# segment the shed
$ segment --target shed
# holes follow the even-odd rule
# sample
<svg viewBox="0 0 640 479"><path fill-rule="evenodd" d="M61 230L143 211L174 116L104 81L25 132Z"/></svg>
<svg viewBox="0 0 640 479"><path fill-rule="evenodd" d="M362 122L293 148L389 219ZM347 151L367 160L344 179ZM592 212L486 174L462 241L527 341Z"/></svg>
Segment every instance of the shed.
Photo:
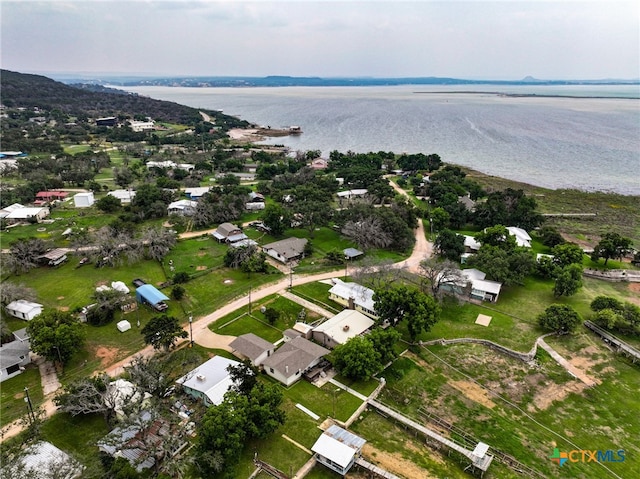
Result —
<svg viewBox="0 0 640 479"><path fill-rule="evenodd" d="M75 207L80 208L85 208L90 207L94 204L95 200L93 192L85 192L83 193L78 193L73 196L74 203Z"/></svg>
<svg viewBox="0 0 640 479"><path fill-rule="evenodd" d="M365 253L355 248L347 248L343 250L344 255L346 260L351 260L358 257L363 255Z"/></svg>
<svg viewBox="0 0 640 479"><path fill-rule="evenodd" d="M336 472L344 476L353 465L356 459L360 454L366 440L336 425L332 425L319 437L311 449L316 455L317 461Z"/></svg>
<svg viewBox="0 0 640 479"><path fill-rule="evenodd" d="M169 300L169 298L151 284L144 284L136 289L136 297L137 301L143 304L148 304L159 312L168 309L168 305L163 302Z"/></svg>
<svg viewBox="0 0 640 479"><path fill-rule="evenodd" d="M57 266L67 260L67 256L66 254L67 250L63 248L57 248L49 251L37 258L44 263L48 264L50 266Z"/></svg>
<svg viewBox="0 0 640 479"><path fill-rule="evenodd" d="M124 332L129 330L131 329L131 325L128 320L123 320L117 323L117 328L120 332Z"/></svg>
<svg viewBox="0 0 640 479"><path fill-rule="evenodd" d="M5 309L8 314L17 318L22 319L29 321L31 320L42 312L43 305L38 303L31 302L26 300L17 300L8 304Z"/></svg>

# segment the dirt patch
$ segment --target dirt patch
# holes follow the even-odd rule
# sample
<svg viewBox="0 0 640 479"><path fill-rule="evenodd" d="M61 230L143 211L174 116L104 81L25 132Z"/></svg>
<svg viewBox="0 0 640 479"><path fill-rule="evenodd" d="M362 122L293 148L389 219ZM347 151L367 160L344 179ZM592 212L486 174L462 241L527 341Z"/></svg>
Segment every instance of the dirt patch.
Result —
<svg viewBox="0 0 640 479"><path fill-rule="evenodd" d="M205 251L200 251L202 252L198 252L196 256L199 257L201 257L206 256L207 252Z"/></svg>
<svg viewBox="0 0 640 479"><path fill-rule="evenodd" d="M15 400L16 399L23 399L25 397L25 393L23 392L18 392L13 396Z"/></svg>
<svg viewBox="0 0 640 479"><path fill-rule="evenodd" d="M108 282L106 281L100 281L96 283L96 287L100 286L104 286L108 284Z"/></svg>
<svg viewBox="0 0 640 479"><path fill-rule="evenodd" d="M60 296L56 298L58 301L65 299L65 298L64 296Z"/></svg>
<svg viewBox="0 0 640 479"><path fill-rule="evenodd" d="M484 406L490 408L494 408L496 404L489 398L487 391L477 384L469 381L459 380L461 381L449 381L448 384L464 394L467 398Z"/></svg>
<svg viewBox="0 0 640 479"><path fill-rule="evenodd" d="M104 367L108 366L114 363L117 356L119 350L115 348L98 347L95 352L95 356L101 360L101 366Z"/></svg>
<svg viewBox="0 0 640 479"><path fill-rule="evenodd" d="M375 448L369 444L365 444L363 448L363 456L369 461L388 471L405 478L411 479L415 478L436 479L438 476L429 475L429 473L412 462L399 456L388 453Z"/></svg>
<svg viewBox="0 0 640 479"><path fill-rule="evenodd" d="M66 306L64 306L56 308L60 311L65 312L69 311L70 308Z"/></svg>
<svg viewBox="0 0 640 479"><path fill-rule="evenodd" d="M533 399L533 403L538 409L543 410L547 409L555 401L559 401L563 400L571 393L580 393L587 387L584 383L577 381L572 381L571 383L565 384L561 384L551 383L541 387L534 397Z"/></svg>
<svg viewBox="0 0 640 479"><path fill-rule="evenodd" d="M640 283L629 283L628 288L633 294L634 292L634 296L628 298L628 301L635 304L640 306Z"/></svg>
<svg viewBox="0 0 640 479"><path fill-rule="evenodd" d="M201 265L196 267L196 271L202 271L207 269L207 266L206 266Z"/></svg>

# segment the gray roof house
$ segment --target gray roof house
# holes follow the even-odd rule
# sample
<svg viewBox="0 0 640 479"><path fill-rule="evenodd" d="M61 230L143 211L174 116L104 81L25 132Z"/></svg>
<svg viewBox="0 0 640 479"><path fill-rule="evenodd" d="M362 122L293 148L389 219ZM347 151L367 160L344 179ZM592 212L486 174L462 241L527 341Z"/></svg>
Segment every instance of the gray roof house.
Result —
<svg viewBox="0 0 640 479"><path fill-rule="evenodd" d="M308 240L304 238L297 238L289 238L271 243L263 246L263 251L268 255L285 264L293 260L299 259L304 256L304 251L307 244Z"/></svg>
<svg viewBox="0 0 640 479"><path fill-rule="evenodd" d="M330 351L300 336L292 339L284 344L262 363L266 374L278 380L286 386L289 386L301 378L304 372L318 364L323 357L330 352Z"/></svg>
<svg viewBox="0 0 640 479"><path fill-rule="evenodd" d="M461 270L462 277L459 281L448 283L444 283L440 285L440 289L460 295L464 295L466 291L471 299L482 301L489 301L495 303L498 299L502 285L503 284L495 281L485 280L486 274L478 269L471 268Z"/></svg>
<svg viewBox="0 0 640 479"><path fill-rule="evenodd" d="M234 353L244 358L248 358L254 366L258 366L262 364L265 359L269 357L274 353L275 345L252 333L248 333L240 336L233 340L229 345Z"/></svg>
<svg viewBox="0 0 640 479"><path fill-rule="evenodd" d="M221 223L218 227L211 235L220 242L234 243L238 241L244 240L248 238L242 231L239 227L230 223Z"/></svg>
<svg viewBox="0 0 640 479"><path fill-rule="evenodd" d="M15 340L0 346L0 382L16 376L22 372L22 368L31 362L29 338L24 328L13 333Z"/></svg>
<svg viewBox="0 0 640 479"><path fill-rule="evenodd" d="M326 430L322 434L311 448L315 454L318 462L343 476L348 472L361 452L366 440L336 425L332 425Z"/></svg>
<svg viewBox="0 0 640 479"><path fill-rule="evenodd" d="M373 300L374 291L359 284L354 282L345 282L337 278L332 279L334 285L329 291L329 299L337 302L350 309L354 309L376 320L378 317L375 311L375 303Z"/></svg>

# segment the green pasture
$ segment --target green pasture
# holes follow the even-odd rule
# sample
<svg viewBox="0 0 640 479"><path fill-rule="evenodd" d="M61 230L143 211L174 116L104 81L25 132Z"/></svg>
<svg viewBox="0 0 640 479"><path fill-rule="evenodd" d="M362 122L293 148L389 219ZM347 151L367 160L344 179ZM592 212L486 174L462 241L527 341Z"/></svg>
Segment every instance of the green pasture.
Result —
<svg viewBox="0 0 640 479"><path fill-rule="evenodd" d="M333 286L320 282L312 282L301 285L294 286L292 290L293 293L326 309L337 314L345 308L341 305L334 301L329 299L329 290Z"/></svg>
<svg viewBox="0 0 640 479"><path fill-rule="evenodd" d="M31 363L25 367L25 371L18 375L6 380L1 383L0 394L0 428L11 422L27 414L28 410L25 394L25 387L28 387L30 399L34 408L39 407L43 401L43 393L40 381L40 375L37 364Z"/></svg>

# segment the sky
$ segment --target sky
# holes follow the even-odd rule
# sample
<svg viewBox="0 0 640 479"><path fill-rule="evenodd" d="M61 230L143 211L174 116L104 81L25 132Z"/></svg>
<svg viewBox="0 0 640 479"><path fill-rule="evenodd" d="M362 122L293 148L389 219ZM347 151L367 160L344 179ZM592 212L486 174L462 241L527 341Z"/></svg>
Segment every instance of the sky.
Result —
<svg viewBox="0 0 640 479"><path fill-rule="evenodd" d="M530 76L541 79L636 79L640 77L640 2L590 1L397 1L362 0L358 1L183 1L149 0L108 1L86 0L64 1L0 0L0 63L3 69L35 73L106 73L175 76L256 76L279 75L333 77L393 77L430 76L481 79L517 80Z"/></svg>

